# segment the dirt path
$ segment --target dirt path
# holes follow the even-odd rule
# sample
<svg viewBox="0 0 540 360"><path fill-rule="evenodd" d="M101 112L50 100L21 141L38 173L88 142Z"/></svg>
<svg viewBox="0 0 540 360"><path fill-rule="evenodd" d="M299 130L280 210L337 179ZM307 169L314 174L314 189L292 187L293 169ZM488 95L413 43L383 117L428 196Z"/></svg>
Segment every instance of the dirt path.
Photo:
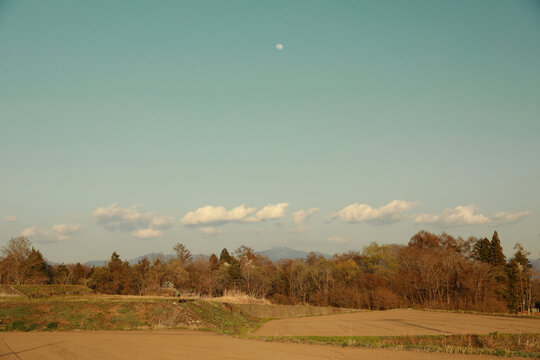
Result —
<svg viewBox="0 0 540 360"><path fill-rule="evenodd" d="M183 359L255 359L259 360L274 359L290 359L294 360L311 359L337 359L404 360L485 359L492 357L473 355L468 356L447 354L427 353L409 351L343 348L339 347L299 344L270 343L253 340L239 339L202 332L172 330L166 331L96 332L60 332L0 333L0 360L65 359L73 360L94 359L120 360L147 359L177 360Z"/></svg>
<svg viewBox="0 0 540 360"><path fill-rule="evenodd" d="M397 335L433 335L456 334L487 334L492 332L507 333L540 333L540 319L522 319L509 317L437 312L410 310L399 310L395 311L383 311L363 312L304 318L286 319L269 321L256 331L255 335L277 336L296 335L343 336L374 336Z"/></svg>

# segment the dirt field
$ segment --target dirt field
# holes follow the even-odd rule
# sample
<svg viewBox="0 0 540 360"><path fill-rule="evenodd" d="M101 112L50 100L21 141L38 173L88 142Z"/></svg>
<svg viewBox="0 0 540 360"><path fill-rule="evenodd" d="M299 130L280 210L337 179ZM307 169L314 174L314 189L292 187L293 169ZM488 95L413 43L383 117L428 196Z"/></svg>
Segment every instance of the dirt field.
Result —
<svg viewBox="0 0 540 360"><path fill-rule="evenodd" d="M269 321L257 330L253 335L273 336L317 335L322 336L382 336L405 335L486 334L493 332L506 333L540 333L540 319L522 319L509 317L423 311L412 310L361 312L355 313Z"/></svg>
<svg viewBox="0 0 540 360"><path fill-rule="evenodd" d="M474 355L459 355L391 350L344 348L331 346L273 343L222 336L209 333L177 330L159 331L86 332L60 332L0 333L0 356L1 360L64 359L107 359L111 360L156 359L251 359L256 358L260 360L271 359L363 359L378 360L437 359L489 359L493 357Z"/></svg>
<svg viewBox="0 0 540 360"><path fill-rule="evenodd" d="M342 308L326 307L305 306L283 305L278 305L270 304L266 305L258 304L239 304L231 303L230 305L234 311L246 313L254 317L259 318L283 319L304 317L308 316L331 315L355 312L359 310Z"/></svg>

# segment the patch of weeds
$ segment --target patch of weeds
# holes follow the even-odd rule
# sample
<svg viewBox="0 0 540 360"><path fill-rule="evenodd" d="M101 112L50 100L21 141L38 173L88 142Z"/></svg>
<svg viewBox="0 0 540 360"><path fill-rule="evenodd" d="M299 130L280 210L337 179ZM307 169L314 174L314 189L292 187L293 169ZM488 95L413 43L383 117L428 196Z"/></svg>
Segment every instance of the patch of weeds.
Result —
<svg viewBox="0 0 540 360"><path fill-rule="evenodd" d="M481 335L473 334L471 335L462 335L388 336L354 336L350 337L340 336L298 336L254 337L261 340L270 341L315 344L322 344L338 346L347 346L377 348L390 348L423 351L428 352L441 352L463 354L482 354L496 356L514 356L540 358L540 334L499 334Z"/></svg>
<svg viewBox="0 0 540 360"><path fill-rule="evenodd" d="M8 328L12 331L24 331L26 327L25 326L24 321L20 320L15 320L17 321L13 321Z"/></svg>
<svg viewBox="0 0 540 360"><path fill-rule="evenodd" d="M58 325L59 325L57 321L52 321L54 322L50 322L46 325L46 329L49 330L54 330L58 329Z"/></svg>
<svg viewBox="0 0 540 360"><path fill-rule="evenodd" d="M141 324L140 324L136 313L129 308L125 307L118 310L121 315L114 316L112 319L115 328L123 330L130 329L134 329L138 328Z"/></svg>
<svg viewBox="0 0 540 360"><path fill-rule="evenodd" d="M37 329L38 327L39 326L35 323L31 323L29 324L28 324L24 330L25 331L33 331Z"/></svg>
<svg viewBox="0 0 540 360"><path fill-rule="evenodd" d="M25 324L25 322L21 320L17 320L13 322L7 327L8 330L13 331L23 331L25 332L32 331L36 330L38 326L37 324L33 322L31 323Z"/></svg>

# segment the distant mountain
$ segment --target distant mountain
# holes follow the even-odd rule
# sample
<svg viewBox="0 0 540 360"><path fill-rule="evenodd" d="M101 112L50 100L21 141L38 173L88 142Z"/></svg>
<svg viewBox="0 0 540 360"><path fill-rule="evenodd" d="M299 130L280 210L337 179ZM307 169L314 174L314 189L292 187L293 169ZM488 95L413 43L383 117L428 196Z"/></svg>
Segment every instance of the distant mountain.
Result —
<svg viewBox="0 0 540 360"><path fill-rule="evenodd" d="M89 261L83 264L84 265L91 267L96 266L96 267L103 266L107 265L108 261L109 260L91 260L93 261Z"/></svg>
<svg viewBox="0 0 540 360"><path fill-rule="evenodd" d="M144 257L148 258L149 261L152 262L156 259L159 258L162 260L167 261L176 256L173 254L153 253L148 253L150 254L142 255L133 259L128 260L128 262L132 265L143 259Z"/></svg>
<svg viewBox="0 0 540 360"><path fill-rule="evenodd" d="M290 259L305 258L310 253L308 252L294 249L286 247L275 247L270 249L257 252L257 253L267 257L272 261L278 261L284 259ZM320 255L326 258L331 258L332 256L322 253L318 252L314 252L315 254Z"/></svg>
<svg viewBox="0 0 540 360"><path fill-rule="evenodd" d="M256 252L259 254L266 256L272 261L278 261L284 259L290 259L305 258L308 256L309 252L294 249L286 247L275 247L267 250ZM157 257L167 261L176 256L173 254L154 253L145 254L129 260L130 265L133 265L146 256L152 263ZM94 266L98 267L107 265L110 260L92 260L83 264L91 267ZM332 256L321 252L313 252L316 254L328 258L332 258ZM196 258L200 256L204 256L206 255L196 254L192 256Z"/></svg>
<svg viewBox="0 0 540 360"><path fill-rule="evenodd" d="M152 262L157 258L160 258L166 261L167 261L175 256L174 254L169 254L157 253L153 252L148 254L142 255L138 257L131 259L128 260L129 264L132 265L136 264L139 260L141 260L145 257L147 257L151 263ZM93 266L99 267L100 266L104 266L108 264L109 260L95 260L84 263L84 265L92 267Z"/></svg>

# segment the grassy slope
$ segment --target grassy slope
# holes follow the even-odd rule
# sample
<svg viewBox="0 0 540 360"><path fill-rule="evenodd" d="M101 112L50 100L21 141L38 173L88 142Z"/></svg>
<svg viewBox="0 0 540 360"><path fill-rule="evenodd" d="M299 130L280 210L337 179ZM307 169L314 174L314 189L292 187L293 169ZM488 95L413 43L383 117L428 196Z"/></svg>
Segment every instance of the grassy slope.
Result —
<svg viewBox="0 0 540 360"><path fill-rule="evenodd" d="M80 285L12 285L13 288L30 298L38 298L54 296L73 295L88 295L94 293L90 288Z"/></svg>
<svg viewBox="0 0 540 360"><path fill-rule="evenodd" d="M5 331L62 330L122 330L160 328L192 328L209 330L227 334L243 334L253 331L262 324L263 320L253 318L249 315L228 312L221 304L202 300L180 303L170 299L119 299L87 298L51 298L34 300L0 301L0 329Z"/></svg>

